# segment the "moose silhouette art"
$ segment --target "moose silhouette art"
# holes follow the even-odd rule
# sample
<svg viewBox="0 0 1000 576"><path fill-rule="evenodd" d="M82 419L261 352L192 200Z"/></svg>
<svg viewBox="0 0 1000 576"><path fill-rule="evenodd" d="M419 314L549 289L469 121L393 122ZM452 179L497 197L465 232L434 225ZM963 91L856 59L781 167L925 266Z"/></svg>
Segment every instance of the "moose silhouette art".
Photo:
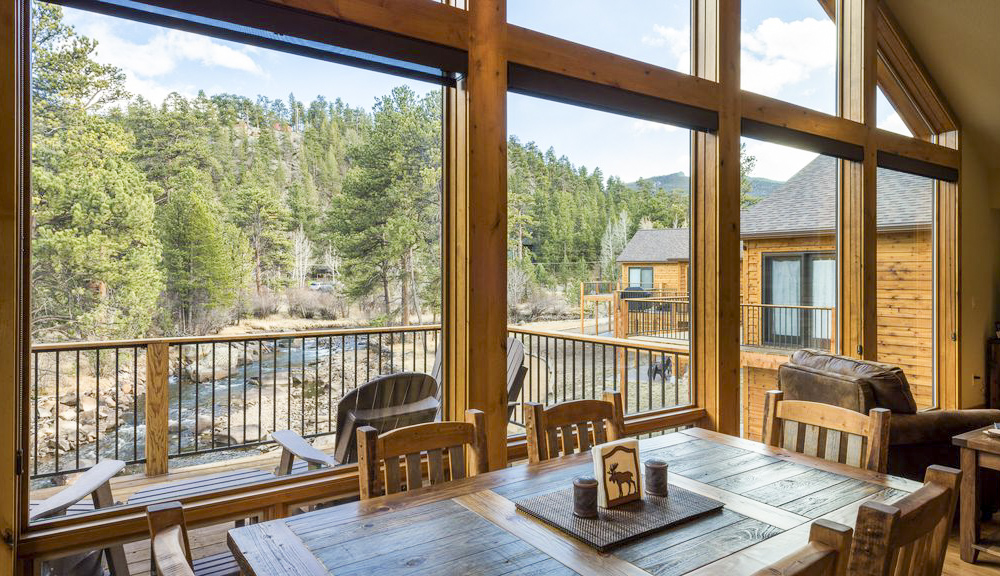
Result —
<svg viewBox="0 0 1000 576"><path fill-rule="evenodd" d="M617 463L611 463L608 478L617 484L620 497L632 494L637 491L637 485L633 479L633 475L631 471L617 471L618 465ZM623 491L623 485L629 488L628 492Z"/></svg>

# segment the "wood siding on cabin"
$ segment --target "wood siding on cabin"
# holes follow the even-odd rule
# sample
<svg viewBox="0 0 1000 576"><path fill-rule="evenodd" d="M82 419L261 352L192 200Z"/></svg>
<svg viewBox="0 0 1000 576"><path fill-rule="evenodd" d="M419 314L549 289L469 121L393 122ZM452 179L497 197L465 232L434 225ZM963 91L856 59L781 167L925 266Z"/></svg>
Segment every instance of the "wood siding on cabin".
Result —
<svg viewBox="0 0 1000 576"><path fill-rule="evenodd" d="M688 289L688 262L668 262L664 263L622 263L622 282L627 286L629 277L628 272L629 267L651 267L653 271L653 282L654 288L673 292L687 293Z"/></svg>

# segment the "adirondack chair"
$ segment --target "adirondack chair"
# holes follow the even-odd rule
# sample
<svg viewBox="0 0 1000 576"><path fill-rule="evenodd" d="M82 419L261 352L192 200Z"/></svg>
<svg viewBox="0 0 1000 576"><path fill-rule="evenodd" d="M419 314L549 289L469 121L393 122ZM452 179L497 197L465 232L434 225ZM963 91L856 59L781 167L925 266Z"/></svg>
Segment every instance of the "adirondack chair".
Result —
<svg viewBox="0 0 1000 576"><path fill-rule="evenodd" d="M507 340L507 385L508 397L507 418L508 422L512 418L514 410L518 403L517 400L521 393L528 370L524 365L525 353L523 343L511 335ZM440 402L443 387L441 347L438 346L431 375L438 384L438 398ZM443 418L440 410L434 419L438 422Z"/></svg>
<svg viewBox="0 0 1000 576"><path fill-rule="evenodd" d="M125 469L125 462L117 460L103 460L80 475L74 483L47 499L30 505L29 521L40 520L60 516L72 510L82 510L83 501L89 496L92 500L94 510L115 505L110 486L110 479ZM117 545L106 549L87 552L49 561L43 569L42 574L72 574L80 576L99 575L103 574L101 559L104 554L112 576L130 576L123 547Z"/></svg>

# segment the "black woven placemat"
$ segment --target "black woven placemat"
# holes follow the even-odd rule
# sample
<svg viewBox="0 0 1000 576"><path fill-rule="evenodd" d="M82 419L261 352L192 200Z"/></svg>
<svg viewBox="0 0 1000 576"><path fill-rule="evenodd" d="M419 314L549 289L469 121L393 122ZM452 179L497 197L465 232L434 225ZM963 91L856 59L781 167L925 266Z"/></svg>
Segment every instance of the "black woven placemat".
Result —
<svg viewBox="0 0 1000 576"><path fill-rule="evenodd" d="M562 530L602 552L650 533L670 527L722 509L724 505L720 502L671 485L668 498L645 495L643 499L612 508L598 508L598 518L585 519L573 515L573 487L514 501L516 508Z"/></svg>

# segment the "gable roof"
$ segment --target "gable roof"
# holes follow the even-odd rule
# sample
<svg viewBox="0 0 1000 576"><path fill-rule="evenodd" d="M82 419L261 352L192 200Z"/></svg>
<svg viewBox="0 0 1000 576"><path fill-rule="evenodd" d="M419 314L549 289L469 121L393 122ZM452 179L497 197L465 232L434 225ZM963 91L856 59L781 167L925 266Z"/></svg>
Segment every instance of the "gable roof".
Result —
<svg viewBox="0 0 1000 576"><path fill-rule="evenodd" d="M689 245L690 233L688 228L677 228L673 229L638 229L617 258L617 263L636 262L652 262L685 261L689 259Z"/></svg>
<svg viewBox="0 0 1000 576"><path fill-rule="evenodd" d="M835 158L821 155L805 166L783 185L756 204L741 212L741 238L795 236L834 232L837 215L836 209L837 193L837 162ZM926 228L931 226L933 210L933 180L900 172L878 168L877 173L877 230Z"/></svg>

